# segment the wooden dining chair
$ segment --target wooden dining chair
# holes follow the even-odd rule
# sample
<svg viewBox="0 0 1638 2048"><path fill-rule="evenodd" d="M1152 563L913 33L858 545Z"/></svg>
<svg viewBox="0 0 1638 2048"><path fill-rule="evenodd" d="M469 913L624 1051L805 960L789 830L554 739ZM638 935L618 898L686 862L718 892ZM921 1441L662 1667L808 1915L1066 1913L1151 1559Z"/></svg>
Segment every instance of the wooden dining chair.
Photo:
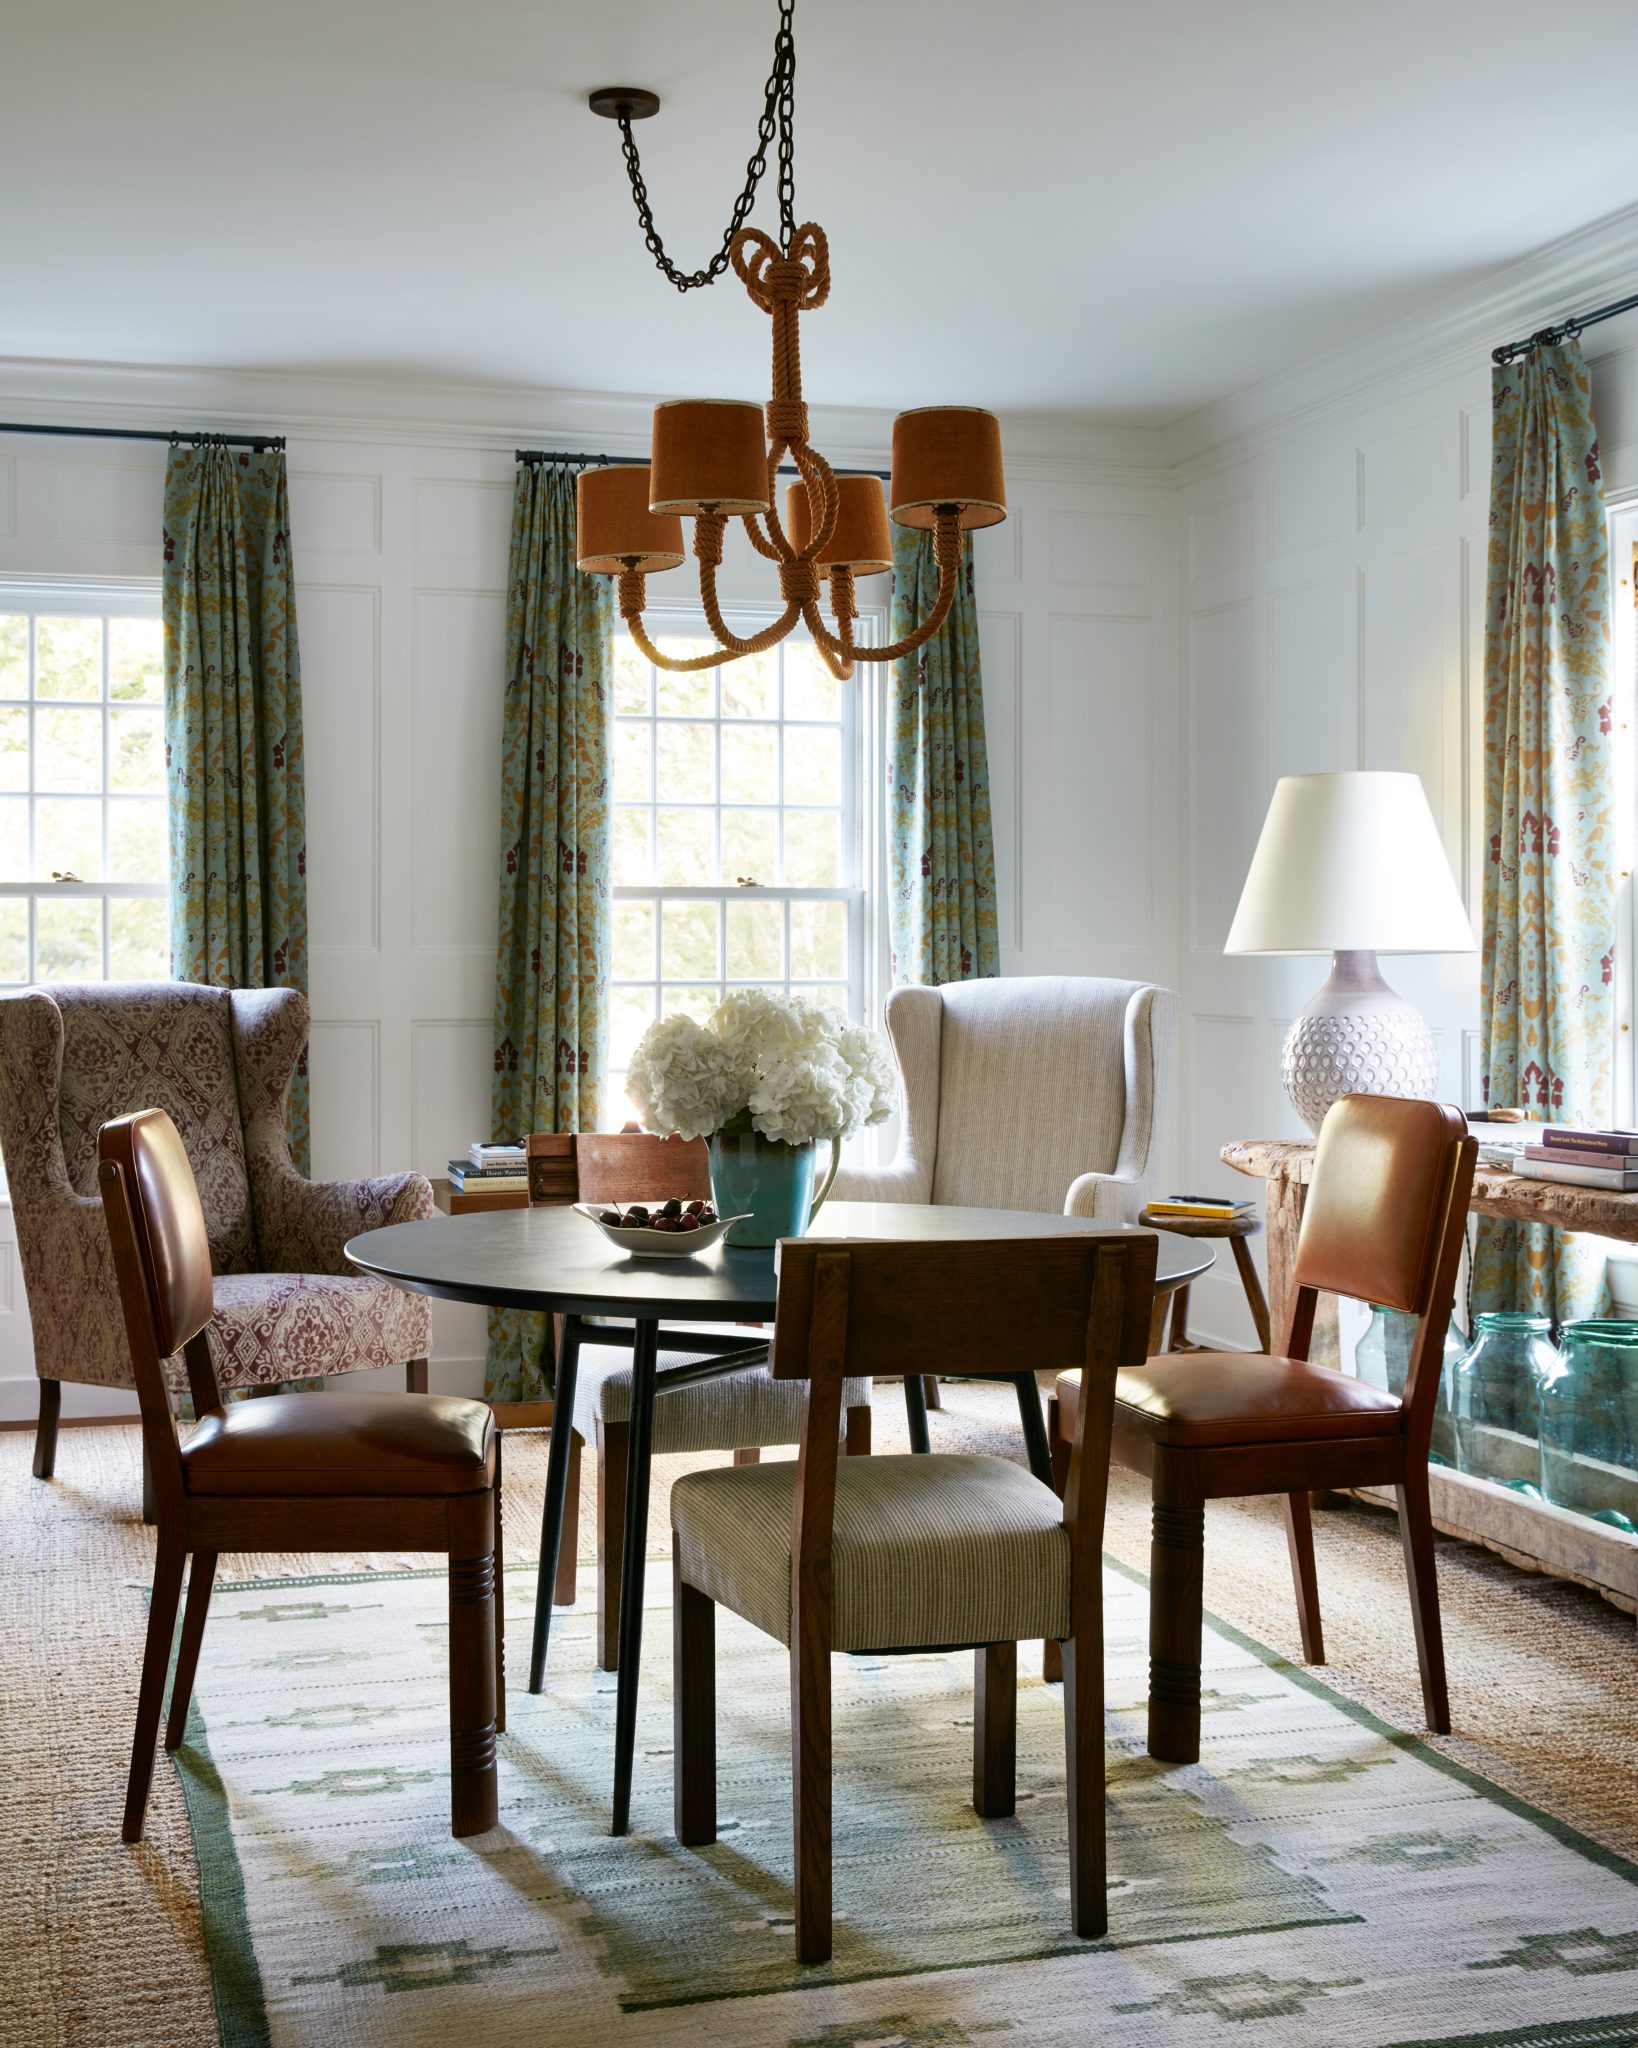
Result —
<svg viewBox="0 0 1638 2048"><path fill-rule="evenodd" d="M223 1407L205 1331L212 1314L212 1270L202 1206L179 1134L165 1111L149 1109L105 1123L98 1138L98 1173L156 1497L157 1551L123 1827L128 1843L141 1837L185 1565L193 1559L164 1740L168 1751L181 1746L218 1556L225 1551L425 1550L448 1555L452 1830L459 1837L497 1825L496 1736L504 1724L501 1651L499 1439L488 1407L480 1401L411 1393L292 1392ZM198 1422L185 1444L179 1444L163 1364L180 1351Z"/></svg>
<svg viewBox="0 0 1638 2048"><path fill-rule="evenodd" d="M563 1477L557 1490L550 1458L545 1496L530 1691L539 1693L544 1683L545 1634L539 1626L551 1588L559 1605L573 1604L581 1446L596 1445L597 1665L606 1671L618 1668L618 1627L624 1554L632 1363L631 1326L558 1318L556 1404L572 1414L572 1434L563 1450ZM651 1454L726 1451L742 1462L756 1462L762 1449L796 1443L801 1424L801 1390L774 1382L767 1369L768 1332L750 1325L664 1331L656 1370L720 1366L720 1371L670 1386L656 1403ZM579 1134L574 1144L579 1200L614 1206L667 1199L712 1199L707 1143L628 1131ZM846 1393L848 1450L853 1455L868 1454L871 1444L871 1387L859 1380Z"/></svg>
<svg viewBox="0 0 1638 2048"><path fill-rule="evenodd" d="M1477 1150L1459 1109L1425 1100L1354 1094L1333 1104L1320 1131L1295 1260L1292 1292L1278 1354L1222 1353L1163 1354L1116 1380L1112 1451L1117 1462L1152 1477L1149 1753L1168 1762L1194 1762L1199 1756L1204 1504L1211 1499L1281 1493L1305 1660L1325 1662L1309 1500L1310 1490L1387 1485L1395 1488L1428 1728L1443 1734L1450 1726L1428 1483L1428 1449ZM1319 1293L1348 1295L1415 1315L1417 1327L1402 1398L1308 1360ZM1061 1378L1056 1391L1066 1420L1082 1396L1079 1385Z"/></svg>
<svg viewBox="0 0 1638 2048"><path fill-rule="evenodd" d="M1101 1550L1114 1374L1144 1356L1157 1249L1154 1237L1125 1234L956 1244L784 1242L772 1369L780 1382L808 1382L798 1460L687 1474L673 1486L675 1833L685 1846L716 1839L714 1607L723 1604L790 1648L797 1958L820 1963L832 1954L830 1658L833 1652L975 1649L974 1809L987 1818L1014 1812L1016 1643L1044 1636L1064 1641L1071 1913L1075 1932L1093 1938L1106 1931ZM844 1376L901 1370L906 1355L939 1360L939 1369L966 1377L998 1377L1024 1341L1044 1366L1076 1361L1092 1394L1079 1405L1066 1501L1019 1463L971 1454L838 1458Z"/></svg>

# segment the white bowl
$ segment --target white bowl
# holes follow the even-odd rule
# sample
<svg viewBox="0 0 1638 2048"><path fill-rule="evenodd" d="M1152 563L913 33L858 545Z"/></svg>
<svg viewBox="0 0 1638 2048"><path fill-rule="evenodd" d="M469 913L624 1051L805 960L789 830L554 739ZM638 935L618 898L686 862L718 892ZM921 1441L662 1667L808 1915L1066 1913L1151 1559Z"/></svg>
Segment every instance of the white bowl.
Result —
<svg viewBox="0 0 1638 2048"><path fill-rule="evenodd" d="M602 1205L575 1203L574 1208L595 1225L609 1242L630 1255L666 1257L670 1258L694 1256L708 1250L720 1241L733 1223L742 1220L742 1216L730 1216L688 1232L665 1232L643 1227L631 1228L611 1226L602 1221Z"/></svg>

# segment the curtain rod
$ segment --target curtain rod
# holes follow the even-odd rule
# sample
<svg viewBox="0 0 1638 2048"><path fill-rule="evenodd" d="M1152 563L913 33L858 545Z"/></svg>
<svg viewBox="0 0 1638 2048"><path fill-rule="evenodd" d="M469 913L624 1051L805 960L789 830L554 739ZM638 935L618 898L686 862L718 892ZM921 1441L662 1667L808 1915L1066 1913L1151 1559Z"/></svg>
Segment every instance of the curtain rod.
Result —
<svg viewBox="0 0 1638 2048"><path fill-rule="evenodd" d="M1492 352L1493 362L1501 366L1536 347L1557 345L1567 338L1579 335L1582 329L1638 307L1638 293L1621 300L1539 331L1520 341L1497 348Z"/></svg>
<svg viewBox="0 0 1638 2048"><path fill-rule="evenodd" d="M526 465L548 464L581 469L593 466L632 466L646 464L649 458L526 449L515 450L516 461ZM839 472L843 474L874 476L886 484L890 479L890 472L875 470L850 470ZM800 472L792 465L783 465L777 473L782 476L797 477Z"/></svg>
<svg viewBox="0 0 1638 2048"><path fill-rule="evenodd" d="M185 440L195 445L204 444L250 448L256 452L283 451L285 444L284 436L238 436L187 430L140 430L0 422L0 434L20 434L165 442L175 447Z"/></svg>

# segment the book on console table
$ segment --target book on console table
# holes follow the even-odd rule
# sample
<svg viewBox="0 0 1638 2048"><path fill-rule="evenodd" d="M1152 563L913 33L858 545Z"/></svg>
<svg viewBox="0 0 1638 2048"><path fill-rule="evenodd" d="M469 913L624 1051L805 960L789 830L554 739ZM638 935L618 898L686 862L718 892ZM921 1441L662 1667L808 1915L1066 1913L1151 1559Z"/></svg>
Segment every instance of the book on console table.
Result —
<svg viewBox="0 0 1638 2048"><path fill-rule="evenodd" d="M1517 1170L1523 1177L1617 1192L1638 1192L1638 1158L1622 1158L1606 1154L1602 1164L1598 1155L1563 1153L1546 1146L1526 1147L1517 1164Z"/></svg>
<svg viewBox="0 0 1638 2048"><path fill-rule="evenodd" d="M1586 1154L1592 1164L1617 1163L1630 1158L1638 1158L1638 1132L1619 1130L1583 1130L1548 1125L1540 1142L1542 1147L1557 1153Z"/></svg>

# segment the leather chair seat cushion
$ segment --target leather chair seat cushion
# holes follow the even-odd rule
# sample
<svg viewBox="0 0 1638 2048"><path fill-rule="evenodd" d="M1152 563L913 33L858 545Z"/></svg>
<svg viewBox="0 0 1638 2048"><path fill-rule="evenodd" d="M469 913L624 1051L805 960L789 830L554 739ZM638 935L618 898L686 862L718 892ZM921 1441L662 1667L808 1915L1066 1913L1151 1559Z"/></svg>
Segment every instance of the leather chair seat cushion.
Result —
<svg viewBox="0 0 1638 2048"><path fill-rule="evenodd" d="M431 1347L430 1303L423 1297L362 1274L246 1273L215 1277L212 1314L207 1330L217 1381L224 1388L289 1381L405 1364L429 1354ZM187 1384L180 1357L169 1362L168 1377L177 1388Z"/></svg>
<svg viewBox="0 0 1638 2048"><path fill-rule="evenodd" d="M1348 1375L1298 1359L1255 1354L1202 1352L1153 1357L1142 1371L1120 1371L1115 1379L1116 1427L1141 1429L1156 1443L1202 1447L1395 1435L1401 1427L1402 1405L1397 1397Z"/></svg>
<svg viewBox="0 0 1638 2048"><path fill-rule="evenodd" d="M352 1393L333 1389L242 1400L200 1422L181 1451L185 1487L195 1496L270 1497L452 1495L480 1491L493 1482L496 1434L491 1409L482 1401L438 1395Z"/></svg>
<svg viewBox="0 0 1638 2048"><path fill-rule="evenodd" d="M833 1647L842 1650L1063 1638L1069 1627L1070 1553L1059 1500L1025 1468L1004 1458L936 1454L841 1459L838 1464L832 1551ZM791 1635L791 1543L795 1461L686 1473L673 1486L671 1506L675 1553L687 1582L786 1645Z"/></svg>

